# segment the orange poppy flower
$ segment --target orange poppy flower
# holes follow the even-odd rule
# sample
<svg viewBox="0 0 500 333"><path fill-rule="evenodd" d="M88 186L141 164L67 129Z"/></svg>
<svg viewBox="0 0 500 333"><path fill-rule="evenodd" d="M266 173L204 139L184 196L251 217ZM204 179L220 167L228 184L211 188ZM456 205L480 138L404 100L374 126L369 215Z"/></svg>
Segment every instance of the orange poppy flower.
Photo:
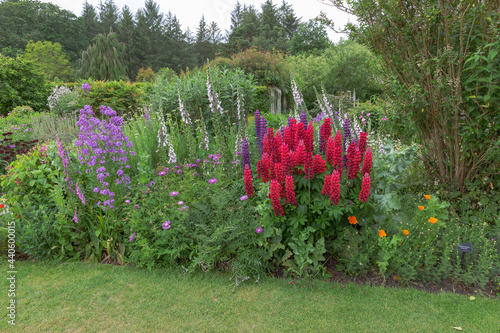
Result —
<svg viewBox="0 0 500 333"><path fill-rule="evenodd" d="M425 209L424 208L424 206L419 206L418 208L421 210Z"/></svg>
<svg viewBox="0 0 500 333"><path fill-rule="evenodd" d="M382 237L383 237L387 236L385 231L384 230L380 230L379 232L379 236Z"/></svg>
<svg viewBox="0 0 500 333"><path fill-rule="evenodd" d="M429 200L431 197L430 195L425 195L425 199Z"/></svg>
<svg viewBox="0 0 500 333"><path fill-rule="evenodd" d="M433 217L432 217L429 219L427 220L432 224L436 223L436 222L439 220Z"/></svg>
<svg viewBox="0 0 500 333"><path fill-rule="evenodd" d="M407 230L403 230L403 233L406 237L409 233L409 231Z"/></svg>

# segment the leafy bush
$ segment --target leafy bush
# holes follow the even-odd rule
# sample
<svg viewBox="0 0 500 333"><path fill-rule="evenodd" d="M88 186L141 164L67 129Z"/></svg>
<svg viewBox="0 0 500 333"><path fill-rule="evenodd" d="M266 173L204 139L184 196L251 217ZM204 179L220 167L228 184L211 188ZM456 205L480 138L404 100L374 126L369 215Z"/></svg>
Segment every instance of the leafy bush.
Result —
<svg viewBox="0 0 500 333"><path fill-rule="evenodd" d="M72 112L79 109L83 106L79 100L80 96L76 86L71 89L67 88L64 84L60 86L55 86L51 94L48 98L48 102L49 108L51 112L57 115L61 115Z"/></svg>
<svg viewBox="0 0 500 333"><path fill-rule="evenodd" d="M19 57L15 59L1 55L0 56L0 114L5 115L17 106L28 106L37 111L42 111L47 109L47 98L50 93L49 84L43 73L40 73L34 63L25 60Z"/></svg>
<svg viewBox="0 0 500 333"><path fill-rule="evenodd" d="M135 84L124 81L88 81L91 87L91 88L87 94L80 94L81 97L79 105L90 105L92 108L97 110L101 105L105 105L117 111L121 115L129 115L139 110L144 102L144 94Z"/></svg>

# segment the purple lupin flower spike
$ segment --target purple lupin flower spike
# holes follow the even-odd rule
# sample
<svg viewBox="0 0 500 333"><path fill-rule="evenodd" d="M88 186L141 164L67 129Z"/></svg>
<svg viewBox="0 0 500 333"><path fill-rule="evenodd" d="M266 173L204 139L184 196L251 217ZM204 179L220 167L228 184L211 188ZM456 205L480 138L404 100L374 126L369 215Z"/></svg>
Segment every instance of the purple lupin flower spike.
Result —
<svg viewBox="0 0 500 333"><path fill-rule="evenodd" d="M307 116L305 111L304 109L300 115L300 121L303 125L304 123L304 129L307 130Z"/></svg>
<svg viewBox="0 0 500 333"><path fill-rule="evenodd" d="M263 115L261 118L261 122L260 139L260 153L262 156L263 144L263 139L265 134L267 134L267 121Z"/></svg>
<svg viewBox="0 0 500 333"><path fill-rule="evenodd" d="M256 145L259 152L260 150L260 140L261 134L260 136L261 126L261 115L259 110L258 109L255 111L254 122L255 120L256 139ZM244 164L243 167L244 169Z"/></svg>
<svg viewBox="0 0 500 333"><path fill-rule="evenodd" d="M243 138L242 143L242 164L243 170L245 169L245 165L248 165L250 169L250 159L249 146L246 138Z"/></svg>
<svg viewBox="0 0 500 333"><path fill-rule="evenodd" d="M349 140L349 144L351 141L350 122L348 118L346 118L344 122L344 133L343 150L344 154L346 151L347 144L347 140Z"/></svg>

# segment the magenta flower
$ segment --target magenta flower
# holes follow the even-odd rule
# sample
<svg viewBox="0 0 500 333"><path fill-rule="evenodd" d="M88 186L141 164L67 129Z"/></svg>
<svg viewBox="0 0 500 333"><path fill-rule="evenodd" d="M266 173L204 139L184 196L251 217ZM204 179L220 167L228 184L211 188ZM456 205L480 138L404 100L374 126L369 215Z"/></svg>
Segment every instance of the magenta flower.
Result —
<svg viewBox="0 0 500 333"><path fill-rule="evenodd" d="M162 228L166 230L167 230L171 227L170 225L170 221L166 221L162 224Z"/></svg>
<svg viewBox="0 0 500 333"><path fill-rule="evenodd" d="M210 179L208 182L211 184L213 184L217 182L217 180L215 179Z"/></svg>
<svg viewBox="0 0 500 333"><path fill-rule="evenodd" d="M262 233L263 229L262 227L258 227L255 231L257 231L255 232L259 234Z"/></svg>

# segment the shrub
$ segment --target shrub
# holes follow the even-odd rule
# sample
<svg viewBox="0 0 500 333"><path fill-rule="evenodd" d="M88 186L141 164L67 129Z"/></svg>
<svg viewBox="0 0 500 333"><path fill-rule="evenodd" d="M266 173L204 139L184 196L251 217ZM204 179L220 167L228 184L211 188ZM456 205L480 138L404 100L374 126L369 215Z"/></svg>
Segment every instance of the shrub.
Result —
<svg viewBox="0 0 500 333"><path fill-rule="evenodd" d="M47 109L47 98L50 93L49 83L46 80L45 75L38 71L34 63L25 60L19 57L15 59L1 55L0 56L0 114L5 115L17 106L28 106L37 111L42 111Z"/></svg>

